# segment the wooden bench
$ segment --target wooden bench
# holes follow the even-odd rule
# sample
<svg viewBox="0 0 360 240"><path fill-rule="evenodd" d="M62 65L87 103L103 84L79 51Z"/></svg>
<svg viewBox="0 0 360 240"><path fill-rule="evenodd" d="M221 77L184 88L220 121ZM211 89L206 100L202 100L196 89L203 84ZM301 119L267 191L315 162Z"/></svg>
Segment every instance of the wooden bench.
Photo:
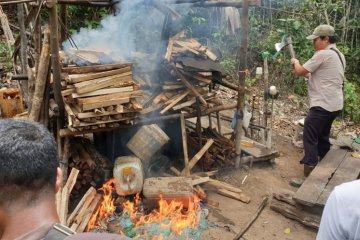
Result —
<svg viewBox="0 0 360 240"><path fill-rule="evenodd" d="M360 169L360 159L357 159L351 156L351 152L343 149L331 149L326 155L322 161L318 164L292 198L299 203L308 206L318 206L323 207L325 204L330 194L334 187L342 183L355 180L359 177Z"/></svg>

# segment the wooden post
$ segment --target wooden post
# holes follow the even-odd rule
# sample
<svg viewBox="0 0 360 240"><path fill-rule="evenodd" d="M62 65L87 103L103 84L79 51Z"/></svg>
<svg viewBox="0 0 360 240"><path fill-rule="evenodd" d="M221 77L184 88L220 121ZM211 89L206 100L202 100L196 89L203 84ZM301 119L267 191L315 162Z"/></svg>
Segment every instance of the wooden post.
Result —
<svg viewBox="0 0 360 240"><path fill-rule="evenodd" d="M241 136L242 128L243 114L244 98L245 88L246 66L247 51L248 39L248 24L249 26L248 19L248 0L243 0L243 4L241 14L241 43L240 48L238 54L238 63L239 61L238 70L239 83L238 88L238 95L236 125L236 136L235 140L236 150L236 154L235 167L238 168L241 166Z"/></svg>
<svg viewBox="0 0 360 240"><path fill-rule="evenodd" d="M18 15L18 19L20 31L20 37L21 41L20 48L21 71L22 74L27 74L27 65L28 67L27 60L27 40L25 24L24 9L23 3L19 3L18 5L17 3ZM20 83L22 94L26 103L27 105L29 101L30 100L28 94L28 82L26 81L21 81Z"/></svg>
<svg viewBox="0 0 360 240"><path fill-rule="evenodd" d="M265 92L264 97L263 110L264 114L263 119L264 126L266 129L267 125L267 121L268 105L267 99L268 99L267 93L269 92L269 87L268 78L269 74L268 69L268 61L267 57L264 57L264 94Z"/></svg>
<svg viewBox="0 0 360 240"><path fill-rule="evenodd" d="M9 24L7 16L3 11L1 5L0 8L0 19L2 27L5 37L8 47L9 54L11 57L11 47L14 43L15 41L11 30Z"/></svg>
<svg viewBox="0 0 360 240"><path fill-rule="evenodd" d="M187 139L185 123L184 113L181 113L180 116L181 127L182 137L183 149L184 157L184 161L185 169L184 167L185 172L185 176L189 176L190 175L189 166L188 150L187 147Z"/></svg>
<svg viewBox="0 0 360 240"><path fill-rule="evenodd" d="M66 40L67 36L66 34L67 20L66 13L67 15L67 6L66 4L62 4L60 7L60 18L62 23L60 35L60 42L64 42Z"/></svg>
<svg viewBox="0 0 360 240"><path fill-rule="evenodd" d="M65 124L64 108L64 104L61 93L61 77L60 66L59 53L58 22L57 4L57 0L53 0L49 2L50 12L50 26L51 36L50 40L51 52L51 58L53 77L53 86L54 96L55 100L59 107L59 115L57 121L57 127L58 133L61 128L63 128Z"/></svg>
<svg viewBox="0 0 360 240"><path fill-rule="evenodd" d="M47 75L49 67L50 56L49 51L50 48L49 43L50 35L50 31L48 27L46 27L44 31L44 40L42 49L39 63L39 67L35 83L35 87L34 96L32 100L32 106L29 115L29 119L35 121L39 121L41 107L43 100L46 83Z"/></svg>

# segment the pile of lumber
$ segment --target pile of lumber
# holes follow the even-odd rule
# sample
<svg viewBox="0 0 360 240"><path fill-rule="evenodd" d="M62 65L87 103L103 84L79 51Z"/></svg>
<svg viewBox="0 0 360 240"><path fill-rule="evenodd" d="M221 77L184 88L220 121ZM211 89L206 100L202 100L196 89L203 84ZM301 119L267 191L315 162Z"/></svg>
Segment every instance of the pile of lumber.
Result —
<svg viewBox="0 0 360 240"><path fill-rule="evenodd" d="M218 166L233 165L234 161L231 160L236 156L234 142L218 133L216 130L209 128L202 130L201 137L202 135L201 142L200 141L197 133L193 131L188 134L188 144L193 150L197 151L200 147L200 142L202 147L205 143L211 138L214 142L210 147L203 157L203 162L204 170L208 170L213 169Z"/></svg>
<svg viewBox="0 0 360 240"><path fill-rule="evenodd" d="M137 83L132 79L132 66L129 62L124 64L93 65L89 66L75 66L63 68L64 89L62 91L62 95L64 99L68 123L68 128L73 131L109 127L117 127L121 124L133 124L134 119L138 117L139 113L142 109L142 105L138 103L137 99L142 96L142 92L139 88Z"/></svg>
<svg viewBox="0 0 360 240"><path fill-rule="evenodd" d="M185 33L183 32L179 32L179 33L169 39L167 50L165 57L165 59L169 61L169 63L172 59L172 58L187 52L190 52L195 55L206 59L207 58L212 59L210 60L215 61L217 60L217 56L213 53L205 46L204 46L196 40L194 39L185 39Z"/></svg>
<svg viewBox="0 0 360 240"><path fill-rule="evenodd" d="M222 68L220 64L214 61L218 58L211 51L194 39L184 39L183 33L179 33L170 39L165 56L166 61L163 65L164 73L162 76L162 83L149 99L144 105L143 114L155 111L159 111L161 115L171 112L178 111L193 112L196 110L202 110L206 108L223 104L216 97L216 92L212 90L214 76L212 72L217 72L221 75Z"/></svg>

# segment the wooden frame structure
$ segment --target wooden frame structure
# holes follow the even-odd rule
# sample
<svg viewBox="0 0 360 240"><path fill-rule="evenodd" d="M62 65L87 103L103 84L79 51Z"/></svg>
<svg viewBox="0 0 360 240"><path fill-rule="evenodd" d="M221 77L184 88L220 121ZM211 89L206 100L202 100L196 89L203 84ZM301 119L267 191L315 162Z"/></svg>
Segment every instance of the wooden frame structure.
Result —
<svg viewBox="0 0 360 240"><path fill-rule="evenodd" d="M41 107L37 106L32 110L37 109L35 115L40 117L33 119L48 125L49 122L48 109L52 107L57 109L57 119L54 130L57 138L59 159L68 160L64 159L68 155L64 149L64 142L69 137L79 134L113 130L115 128L108 128L92 130L88 130L81 132L72 132L65 129L65 112L63 100L61 94L61 71L59 59L59 41L65 39L66 15L66 6L70 4L93 6L111 6L121 1L95 0L53 0L45 2L41 0L5 0L0 3L0 5L15 4L19 6L23 5L29 7L27 14L23 16L23 28L19 36L14 45L15 49L14 56L22 56L27 44L25 31L30 27L34 35L35 54L33 58L33 71L26 69L26 57L20 57L23 67L22 74L28 75L28 84L34 88L29 93L29 100L36 94L44 93L37 101L42 103ZM260 5L260 0L244 0L240 1L228 0L214 1L216 0L153 0L152 5L165 14L175 17L180 15L170 7L175 4L191 4L195 7L231 7L242 8L241 21L242 25L241 34L241 44L238 55L240 56L238 60L239 64L238 68L239 82L238 86L227 84L224 85L238 91L238 100L236 104L225 105L209 108L197 115L191 114L184 114L183 118L199 117L204 116L224 110L237 108L236 149L237 157L236 164L237 168L241 165L240 161L241 151L240 145L242 122L242 113L245 88L246 60L248 29L248 7ZM48 7L50 14L49 23L51 60L41 58L41 32L39 14L42 7ZM153 122L180 118L181 114L173 114L165 116L151 119L141 119L138 124L148 124ZM52 73L52 87L56 106L50 106L49 92L50 86L50 70ZM39 74L41 71L44 81L39 83L34 76ZM164 31L162 37L164 39L169 39L168 32ZM58 12L60 12L60 19L65 26L59 27L59 20ZM36 85L41 86L40 91L36 91ZM51 61L51 67L46 63L46 61ZM58 32L62 33L60 38ZM60 5L60 11L57 10Z"/></svg>

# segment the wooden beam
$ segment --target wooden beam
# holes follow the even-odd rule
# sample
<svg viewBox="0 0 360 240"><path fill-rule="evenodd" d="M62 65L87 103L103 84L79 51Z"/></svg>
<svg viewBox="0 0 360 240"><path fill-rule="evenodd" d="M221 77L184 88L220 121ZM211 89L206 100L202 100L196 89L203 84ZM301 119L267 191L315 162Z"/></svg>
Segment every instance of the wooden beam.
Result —
<svg viewBox="0 0 360 240"><path fill-rule="evenodd" d="M184 159L184 164L185 168L184 169L185 173L184 174L185 176L189 176L190 175L189 164L188 150L186 130L185 123L184 113L181 113L180 116L180 121L182 136L183 149Z"/></svg>
<svg viewBox="0 0 360 240"><path fill-rule="evenodd" d="M189 161L188 168L183 170L181 173L183 176L187 173L186 172L191 170L201 158L211 146L214 142L214 140L213 139L209 139L207 142L193 158Z"/></svg>
<svg viewBox="0 0 360 240"><path fill-rule="evenodd" d="M50 31L49 27L45 27L44 32L44 39L40 58L38 71L37 76L35 82L35 89L33 97L31 107L32 105L29 115L29 119L33 121L39 121L40 112L42 101L43 103L44 91L45 89L47 76L49 68L50 60Z"/></svg>
<svg viewBox="0 0 360 240"><path fill-rule="evenodd" d="M217 192L219 194L233 199L238 200L245 203L249 203L251 199L251 198L243 193L237 193L230 191L226 189L218 189Z"/></svg>
<svg viewBox="0 0 360 240"><path fill-rule="evenodd" d="M131 63L117 63L115 64L96 65L86 66L78 66L66 67L62 69L62 73L63 72L70 74L79 74L90 73L106 71L122 68L124 68L128 66L131 66Z"/></svg>

